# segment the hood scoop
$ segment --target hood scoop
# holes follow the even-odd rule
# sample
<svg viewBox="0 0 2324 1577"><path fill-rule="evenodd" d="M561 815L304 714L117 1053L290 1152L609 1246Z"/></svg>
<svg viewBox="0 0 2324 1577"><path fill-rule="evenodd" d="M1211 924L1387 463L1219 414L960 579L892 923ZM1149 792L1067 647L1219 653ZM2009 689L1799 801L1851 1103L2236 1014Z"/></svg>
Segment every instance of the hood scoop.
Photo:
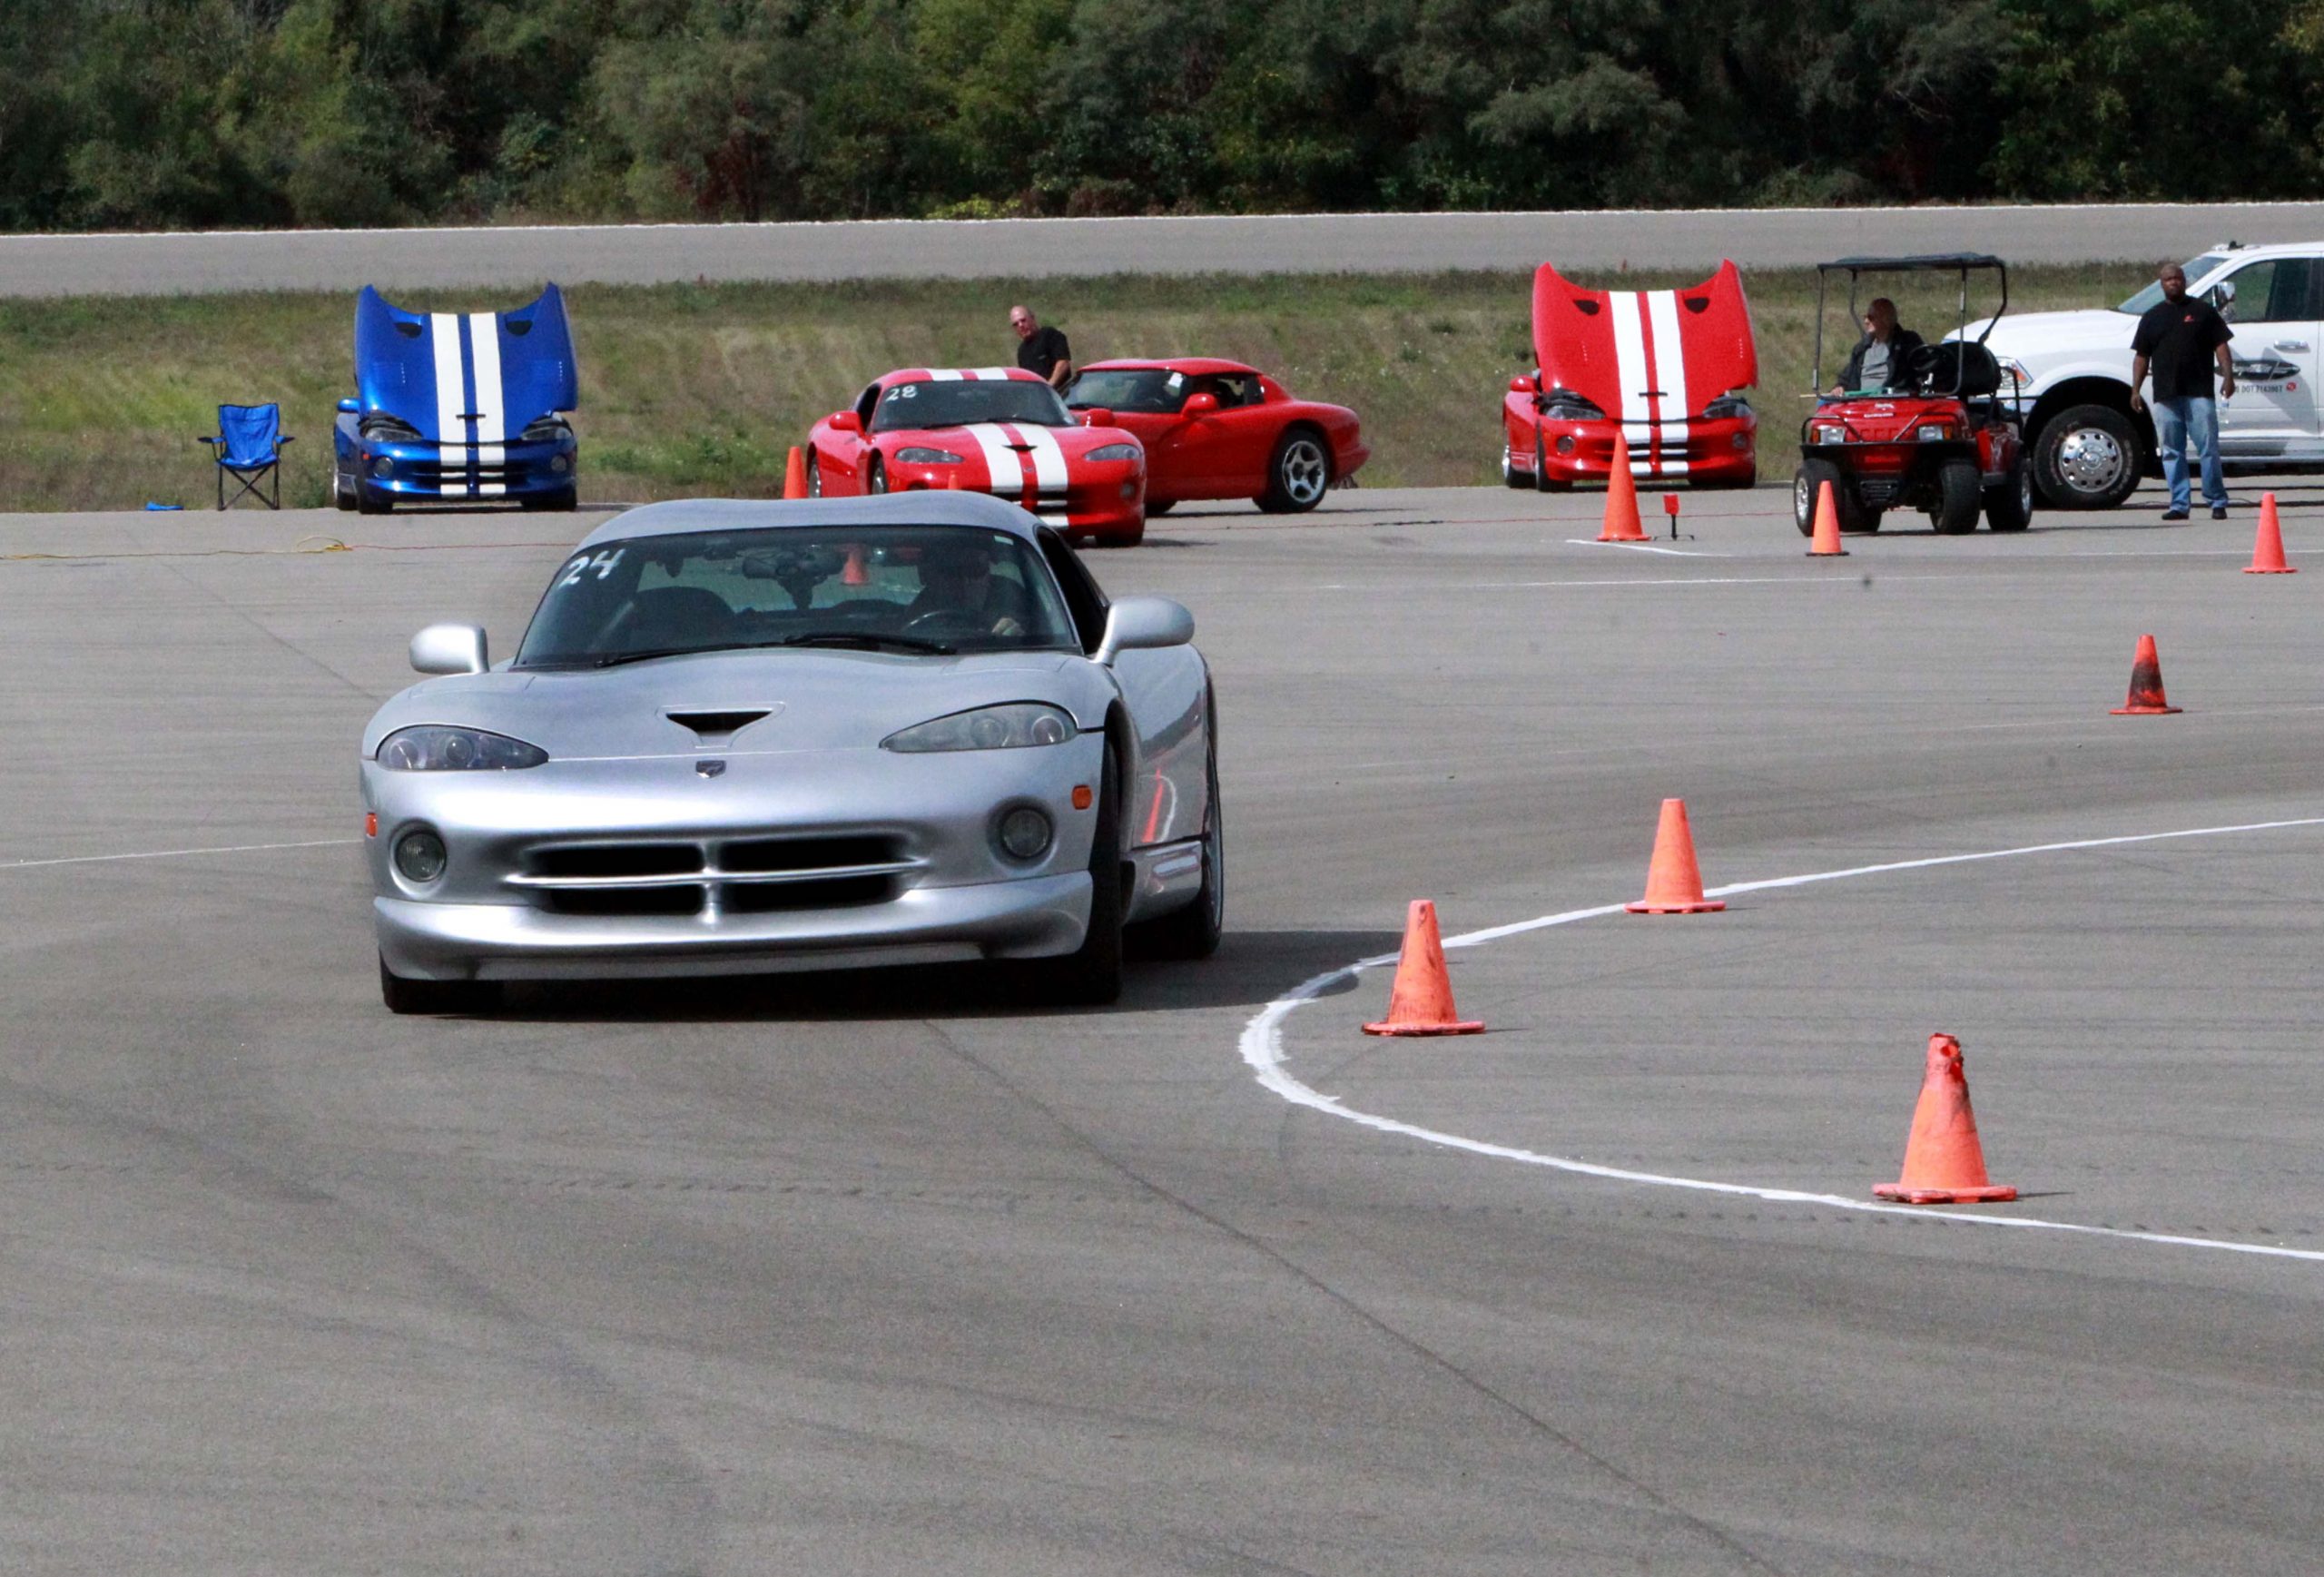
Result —
<svg viewBox="0 0 2324 1577"><path fill-rule="evenodd" d="M731 710L665 711L665 715L673 722L694 732L701 745L705 747L724 745L738 732L782 709L778 707Z"/></svg>

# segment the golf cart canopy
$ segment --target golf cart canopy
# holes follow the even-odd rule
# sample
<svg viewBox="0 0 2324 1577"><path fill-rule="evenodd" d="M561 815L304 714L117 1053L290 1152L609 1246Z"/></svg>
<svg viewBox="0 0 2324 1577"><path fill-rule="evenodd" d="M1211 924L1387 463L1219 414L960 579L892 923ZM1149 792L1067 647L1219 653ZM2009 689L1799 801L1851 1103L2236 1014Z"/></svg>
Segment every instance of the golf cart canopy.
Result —
<svg viewBox="0 0 2324 1577"><path fill-rule="evenodd" d="M1980 270L2005 270L2005 262L1995 255L1964 253L1894 256L1862 256L1844 258L1817 265L1818 271L1949 271Z"/></svg>

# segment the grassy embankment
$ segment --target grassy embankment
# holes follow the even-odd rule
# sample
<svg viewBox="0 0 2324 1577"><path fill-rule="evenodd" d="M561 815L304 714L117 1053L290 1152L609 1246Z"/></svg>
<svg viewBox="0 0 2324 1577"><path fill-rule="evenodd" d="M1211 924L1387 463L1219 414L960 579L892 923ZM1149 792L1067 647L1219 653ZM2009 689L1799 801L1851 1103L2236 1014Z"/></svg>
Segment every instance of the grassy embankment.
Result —
<svg viewBox="0 0 2324 1577"><path fill-rule="evenodd" d="M1355 407L1374 450L1362 480L1373 486L1483 484L1497 475L1499 401L1528 338L1529 280L1518 274L1466 273L1420 277L1332 276L653 287L577 287L567 292L582 371L583 498L588 502L778 492L786 448L872 376L897 365L981 365L1013 358L1005 308L1020 298L1068 330L1081 358L1190 351L1237 357L1275 372L1297 392ZM333 406L350 385L351 293L0 302L0 511L135 508L150 498L202 507L213 496L206 451L192 439L213 429L217 402L278 400L298 441L287 453L284 503L325 503ZM1813 271L1758 271L1748 277L1762 359L1762 478L1788 477L1807 377L1815 305ZM2143 282L2142 266L2026 270L2013 276L2015 310L2112 304ZM1897 294L1906 321L1934 338L1954 320L1949 293ZM401 299L413 309L470 309L515 303L519 292L438 292ZM1587 281L1638 289L1693 281L1640 273Z"/></svg>

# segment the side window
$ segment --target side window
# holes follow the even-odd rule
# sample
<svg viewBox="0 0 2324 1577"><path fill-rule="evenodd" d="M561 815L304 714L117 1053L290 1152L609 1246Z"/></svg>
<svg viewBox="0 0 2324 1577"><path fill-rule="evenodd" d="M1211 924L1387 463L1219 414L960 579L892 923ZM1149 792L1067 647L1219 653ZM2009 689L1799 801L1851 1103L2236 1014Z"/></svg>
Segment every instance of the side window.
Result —
<svg viewBox="0 0 2324 1577"><path fill-rule="evenodd" d="M1217 380L1220 402L1223 408L1230 408L1257 403L1258 392L1255 379L1239 375L1221 375Z"/></svg>
<svg viewBox="0 0 2324 1577"><path fill-rule="evenodd" d="M1094 653L1103 637L1108 604L1074 550L1053 529L1044 527L1037 531L1040 549L1061 589L1085 654Z"/></svg>
<svg viewBox="0 0 2324 1577"><path fill-rule="evenodd" d="M865 432L870 431L881 392L878 384L872 384L864 389L855 405L855 409Z"/></svg>
<svg viewBox="0 0 2324 1577"><path fill-rule="evenodd" d="M2233 290L2231 295L2215 287L2211 293L2222 316L2231 323L2244 324L2310 320L2318 315L2314 301L2317 269L2314 260L2295 258L2263 260L2236 272L2223 282Z"/></svg>

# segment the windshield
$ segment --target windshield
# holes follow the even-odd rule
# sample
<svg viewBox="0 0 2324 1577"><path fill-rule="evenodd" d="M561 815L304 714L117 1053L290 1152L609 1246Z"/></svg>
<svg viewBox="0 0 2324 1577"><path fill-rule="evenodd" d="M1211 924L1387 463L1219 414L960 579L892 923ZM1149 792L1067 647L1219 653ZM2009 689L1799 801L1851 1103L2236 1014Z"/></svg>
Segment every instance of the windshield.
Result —
<svg viewBox="0 0 2324 1577"><path fill-rule="evenodd" d="M1005 421L1054 427L1072 426L1072 419L1054 390L1046 384L1029 379L931 380L899 383L882 390L871 424L872 432L946 428L979 422Z"/></svg>
<svg viewBox="0 0 2324 1577"><path fill-rule="evenodd" d="M2198 289L2207 275L2227 261L2226 255L2206 253L2187 261L2182 267L2191 291ZM2116 310L2126 314L2142 315L2162 300L2160 281L2153 281L2121 303Z"/></svg>
<svg viewBox="0 0 2324 1577"><path fill-rule="evenodd" d="M749 647L823 646L934 655L1000 650L1081 648L1055 582L1034 546L1009 533L958 527L868 526L728 530L616 540L576 554L561 566L538 607L512 665L517 668L605 666L692 652Z"/></svg>
<svg viewBox="0 0 2324 1577"><path fill-rule="evenodd" d="M1165 369L1103 370L1082 372L1071 386L1067 403L1076 409L1102 408L1118 411L1146 413L1174 413L1179 410L1189 390L1189 381L1183 372Z"/></svg>

